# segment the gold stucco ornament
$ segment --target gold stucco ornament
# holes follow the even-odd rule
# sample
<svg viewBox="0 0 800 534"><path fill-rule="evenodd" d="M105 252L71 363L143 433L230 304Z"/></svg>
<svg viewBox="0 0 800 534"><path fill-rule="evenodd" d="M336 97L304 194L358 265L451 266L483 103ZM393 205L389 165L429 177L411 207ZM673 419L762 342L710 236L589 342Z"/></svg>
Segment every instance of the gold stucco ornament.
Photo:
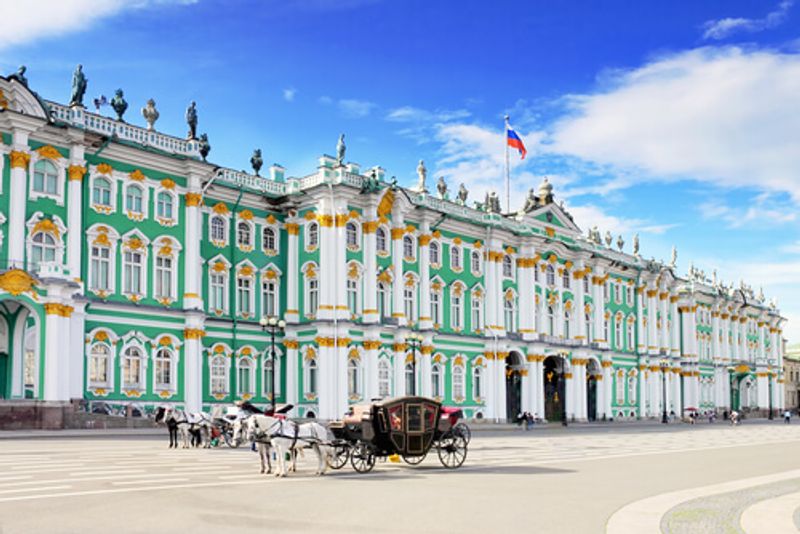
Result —
<svg viewBox="0 0 800 534"><path fill-rule="evenodd" d="M12 269L0 275L0 288L14 296L18 296L23 293L28 292L32 292L35 285L36 285L36 281L30 274L23 270L19 269Z"/></svg>

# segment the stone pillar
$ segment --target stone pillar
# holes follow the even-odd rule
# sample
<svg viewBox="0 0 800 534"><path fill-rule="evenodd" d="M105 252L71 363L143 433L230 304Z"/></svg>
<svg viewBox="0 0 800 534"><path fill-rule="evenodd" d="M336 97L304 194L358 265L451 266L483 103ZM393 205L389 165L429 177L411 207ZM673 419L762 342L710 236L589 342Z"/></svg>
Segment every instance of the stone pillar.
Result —
<svg viewBox="0 0 800 534"><path fill-rule="evenodd" d="M376 231L379 225L379 221L375 220L368 220L363 223L362 228L364 239L364 252L363 257L364 261L363 284L363 313L362 315L364 323L376 323L380 321L377 300L377 268L376 245ZM429 315L429 308L421 307L420 311L420 315ZM427 279L421 277L421 284L430 283Z"/></svg>
<svg viewBox="0 0 800 534"><path fill-rule="evenodd" d="M606 279L601 269L598 269L596 273L592 278L594 317L594 342L599 344L602 347L609 347L609 340L605 338L604 334L605 314L605 302L603 288L606 282Z"/></svg>
<svg viewBox="0 0 800 534"><path fill-rule="evenodd" d="M502 263L504 255L502 244L499 240L492 240L493 249L496 250L494 254L489 253L493 264L492 275L494 278L493 284L495 289L491 296L495 319L496 331L498 336L504 336L506 332L504 318L504 297L503 284ZM505 411L505 400L501 407ZM503 394L505 396L505 388L502 388Z"/></svg>
<svg viewBox="0 0 800 534"><path fill-rule="evenodd" d="M68 169L68 188L67 195L68 227L74 230L67 233L67 266L72 279L78 280L82 277L81 268L82 247L84 236L81 231L75 231L82 228L83 192L83 178L86 172L83 149L83 145L72 145L70 165Z"/></svg>
<svg viewBox="0 0 800 534"><path fill-rule="evenodd" d="M287 235L286 268L286 272L284 278L286 285L286 298L284 316L287 323L293 324L299 322L299 297L302 291L300 284L299 259L299 231L300 227L299 223L293 220L287 220L284 226Z"/></svg>
<svg viewBox="0 0 800 534"><path fill-rule="evenodd" d="M537 310L535 321L539 320L536 328L539 334L549 333L547 329L548 328L546 323L547 319L546 308L547 297L546 284L539 282L534 282L534 291L538 290L537 294L534 295L534 304ZM544 269L546 269L546 263L534 263L534 269L539 269L539 281L543 280L544 274Z"/></svg>
<svg viewBox="0 0 800 534"><path fill-rule="evenodd" d="M429 232L429 223L426 221L422 221L420 229L421 234L418 239L419 247L419 277L420 281L419 286L419 328L423 330L433 329L433 321L430 311L430 294L431 290L430 283L430 242L432 238ZM472 325L473 330L481 326ZM440 248L440 257L442 252Z"/></svg>
<svg viewBox="0 0 800 534"><path fill-rule="evenodd" d="M379 397L378 378L378 366L379 350L382 342L378 339L364 339L363 344L365 361L364 362L364 378L363 382L364 386L364 400L368 401L371 399Z"/></svg>
<svg viewBox="0 0 800 534"><path fill-rule="evenodd" d="M672 409L676 415L680 416L682 412L682 400L681 383L680 366L671 368L673 389L672 400L673 398Z"/></svg>
<svg viewBox="0 0 800 534"><path fill-rule="evenodd" d="M44 342L45 352L43 362L43 371L44 381L40 390L40 399L46 401L68 401L70 397L70 379L71 373L70 366L71 360L69 350L63 350L71 347L70 339L71 335L70 318L74 307L56 302L44 303L45 317Z"/></svg>
<svg viewBox="0 0 800 534"><path fill-rule="evenodd" d="M645 336L644 315L645 315L643 294L645 287L645 285L636 287L635 294L636 292L636 311L637 347L637 352L640 354L646 354L647 350L647 346L645 343ZM640 405L642 400L640 396Z"/></svg>
<svg viewBox="0 0 800 534"><path fill-rule="evenodd" d="M406 353L407 347L404 338L404 333L400 332L395 335L395 340L392 347L393 351L394 369L393 375L395 383L394 386L394 392L395 396L402 396L410 394L410 393L406 391L405 382L405 375Z"/></svg>
<svg viewBox="0 0 800 534"><path fill-rule="evenodd" d="M730 342L732 359L737 360L744 359L744 355L740 355L739 328L739 318L735 315L731 315L730 321L731 335L731 344Z"/></svg>
<svg viewBox="0 0 800 534"><path fill-rule="evenodd" d="M671 327L670 333L669 354L674 358L680 358L680 328L678 306L678 295L673 295L669 297L670 305Z"/></svg>
<svg viewBox="0 0 800 534"><path fill-rule="evenodd" d="M183 264L184 272L184 291L183 300L185 308L203 310L203 289L201 285L203 279L202 272L202 260L200 252L202 237L202 215L201 208L203 200L201 193L201 177L190 173L188 183L188 191L185 196L185 216L186 220L185 233L184 260ZM235 284L235 276L230 276L229 284ZM235 310L235 301L228 304L231 310ZM229 224L234 224L233 217Z"/></svg>
<svg viewBox="0 0 800 534"><path fill-rule="evenodd" d="M205 335L204 326L204 314L200 312L187 312L185 320L183 355L184 377L184 408L191 412L197 412L202 410L202 384L203 368L202 339Z"/></svg>
<svg viewBox="0 0 800 534"><path fill-rule="evenodd" d="M434 346L432 340L433 336L430 334L425 334L425 339L418 355L418 394L427 397L432 397L432 370ZM443 371L445 367L442 363Z"/></svg>
<svg viewBox="0 0 800 534"><path fill-rule="evenodd" d="M566 412L568 420L572 421L577 417L576 412L577 404L576 400L575 383L576 378L574 373L575 369L573 365L564 374L565 382Z"/></svg>
<svg viewBox="0 0 800 534"><path fill-rule="evenodd" d="M639 398L638 413L640 418L644 418L648 416L647 408L649 392L648 391L647 374L646 372L648 368L647 363L647 357L645 356L639 358L638 371L638 380Z"/></svg>
<svg viewBox="0 0 800 534"><path fill-rule="evenodd" d="M285 348L286 357L285 358L285 374L286 378L285 403L297 406L300 399L298 388L299 383L298 370L300 365L299 358L299 344L296 338L285 338L283 343Z"/></svg>
<svg viewBox="0 0 800 534"><path fill-rule="evenodd" d="M732 360L732 356L730 348L729 336L730 327L728 317L729 319L729 314L725 313L721 313L720 315L722 334L721 348L722 352L722 356L724 360L728 362Z"/></svg>
<svg viewBox="0 0 800 534"><path fill-rule="evenodd" d="M652 288L646 291L647 300L648 330L648 353L652 355L657 354L659 341L657 325L658 318L657 315L657 302L656 298L658 294L658 289Z"/></svg>
<svg viewBox="0 0 800 534"><path fill-rule="evenodd" d="M406 318L404 313L403 298L404 281L403 276L403 238L405 231L402 211L394 210L397 212L393 214L393 228L391 229L392 249L393 283L392 289L393 291L392 316L401 326L406 325L409 318Z"/></svg>
<svg viewBox="0 0 800 534"><path fill-rule="evenodd" d="M769 373L762 368L759 368L756 374L757 402L758 408L766 413L769 406Z"/></svg>
<svg viewBox="0 0 800 534"><path fill-rule="evenodd" d="M498 351L495 356L494 377L493 377L496 402L495 407L495 413L497 418L503 422L507 419L516 416L517 414L507 414L506 389L505 385L506 383L506 366L505 361L508 356L508 352L502 351Z"/></svg>
<svg viewBox="0 0 800 534"><path fill-rule="evenodd" d="M601 382L603 389L603 400L602 411L608 419L614 416L611 408L612 400L612 386L613 380L612 375L613 371L612 362L610 359L605 359L601 362L603 373L603 377Z"/></svg>
<svg viewBox="0 0 800 534"><path fill-rule="evenodd" d="M69 388L68 393L70 399L83 399L85 390L84 340L85 326L85 302L81 301L77 301L73 299L74 310L67 318L69 329Z"/></svg>
<svg viewBox="0 0 800 534"><path fill-rule="evenodd" d="M10 181L8 193L9 197L7 229L8 227L7 243L8 267L24 268L25 248L25 238L26 230L25 225L27 190L27 176L30 159L30 155L27 146L27 134L14 131L14 149L9 153L10 163Z"/></svg>
<svg viewBox="0 0 800 534"><path fill-rule="evenodd" d="M584 345L588 344L588 334L586 331L586 322L584 318L585 311L584 308L584 279L586 275L582 265L574 273L574 304L572 313L576 326L576 333L574 337Z"/></svg>
<svg viewBox="0 0 800 534"><path fill-rule="evenodd" d="M582 357L580 358L573 358L572 362L575 379L575 404L573 412L577 420L586 421L587 417L587 366L588 360Z"/></svg>
<svg viewBox="0 0 800 534"><path fill-rule="evenodd" d="M519 299L519 331L522 335L523 339L533 339L536 332L534 305L535 290L534 285L534 273L535 265L532 260L533 250L533 246L529 244L524 244L521 249L521 255L517 258Z"/></svg>
<svg viewBox="0 0 800 534"><path fill-rule="evenodd" d="M556 269L555 290L556 300L555 298L554 317L555 330L554 335L560 339L564 339L565 330L563 292L563 273L566 268L565 266L561 266ZM554 264L555 266L559 264Z"/></svg>
<svg viewBox="0 0 800 534"><path fill-rule="evenodd" d="M669 344L667 325L668 317L668 301L669 293L666 291L659 293L659 303L661 327L659 333L659 341L658 345L660 352L669 354L670 349Z"/></svg>

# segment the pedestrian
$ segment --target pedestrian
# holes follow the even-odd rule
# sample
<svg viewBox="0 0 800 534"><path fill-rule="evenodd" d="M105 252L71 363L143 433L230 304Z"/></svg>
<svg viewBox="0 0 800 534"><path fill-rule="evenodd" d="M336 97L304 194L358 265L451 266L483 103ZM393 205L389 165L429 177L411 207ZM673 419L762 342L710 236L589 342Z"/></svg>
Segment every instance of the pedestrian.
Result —
<svg viewBox="0 0 800 534"><path fill-rule="evenodd" d="M534 424L534 419L532 415L528 412L526 412L526 430L531 430Z"/></svg>
<svg viewBox="0 0 800 534"><path fill-rule="evenodd" d="M791 416L791 412L787 409L784 413L784 418L785 424L790 424Z"/></svg>
<svg viewBox="0 0 800 534"><path fill-rule="evenodd" d="M733 410L730 415L730 421L732 426L738 425L739 419L739 415L737 411Z"/></svg>

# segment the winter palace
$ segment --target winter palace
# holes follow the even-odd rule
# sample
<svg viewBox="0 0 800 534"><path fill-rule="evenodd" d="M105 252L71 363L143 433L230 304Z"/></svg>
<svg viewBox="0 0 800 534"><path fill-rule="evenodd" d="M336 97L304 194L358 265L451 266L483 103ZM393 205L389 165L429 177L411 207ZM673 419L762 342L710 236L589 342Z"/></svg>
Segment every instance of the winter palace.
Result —
<svg viewBox="0 0 800 534"><path fill-rule="evenodd" d="M657 418L664 412L744 410L760 413L783 406L782 318L776 306L743 282L734 287L693 268L681 276L674 265L642 258L635 238L631 252L595 228L581 233L546 181L534 189L516 213L501 213L494 193L481 203L468 201L466 188L452 195L443 180L429 192L421 161L417 187L399 187L379 166L367 169L345 161L343 137L334 157L323 155L313 173L291 178L276 164L260 176L260 154L253 155L253 174L207 164L208 137L196 135L197 115L193 104L187 112L188 137L167 135L154 128L158 113L152 100L141 110L148 126L135 126L121 119L127 106L120 90L112 103L117 119L88 111L82 103L85 80L77 70L70 104L46 101L30 89L23 69L0 82L0 400L33 399L43 403L102 402L119 406L133 403L148 411L161 402L198 410L243 399L266 406L271 399L295 405L293 415L330 419L340 417L351 404L416 392L463 408L468 417L503 421L525 411L550 420ZM287 325L272 336L259 319L279 316Z"/></svg>

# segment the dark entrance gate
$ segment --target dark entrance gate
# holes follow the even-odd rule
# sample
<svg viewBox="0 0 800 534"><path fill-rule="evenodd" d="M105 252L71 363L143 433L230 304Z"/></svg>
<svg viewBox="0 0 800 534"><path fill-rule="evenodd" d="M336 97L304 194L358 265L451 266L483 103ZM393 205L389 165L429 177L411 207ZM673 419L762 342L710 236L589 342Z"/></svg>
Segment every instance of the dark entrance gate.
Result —
<svg viewBox="0 0 800 534"><path fill-rule="evenodd" d="M543 369L543 373L545 400L545 412L544 417L549 421L562 421L564 406L564 396L563 379L561 375L561 363L559 358L550 356L545 359Z"/></svg>
<svg viewBox="0 0 800 534"><path fill-rule="evenodd" d="M522 377L518 367L521 366L521 362L517 360L516 354L512 353L506 359L506 417L509 422L514 422L518 416L522 411L521 395L522 391Z"/></svg>
<svg viewBox="0 0 800 534"><path fill-rule="evenodd" d="M589 421L595 421L597 416L597 380L594 375L589 375L587 379L587 417Z"/></svg>

